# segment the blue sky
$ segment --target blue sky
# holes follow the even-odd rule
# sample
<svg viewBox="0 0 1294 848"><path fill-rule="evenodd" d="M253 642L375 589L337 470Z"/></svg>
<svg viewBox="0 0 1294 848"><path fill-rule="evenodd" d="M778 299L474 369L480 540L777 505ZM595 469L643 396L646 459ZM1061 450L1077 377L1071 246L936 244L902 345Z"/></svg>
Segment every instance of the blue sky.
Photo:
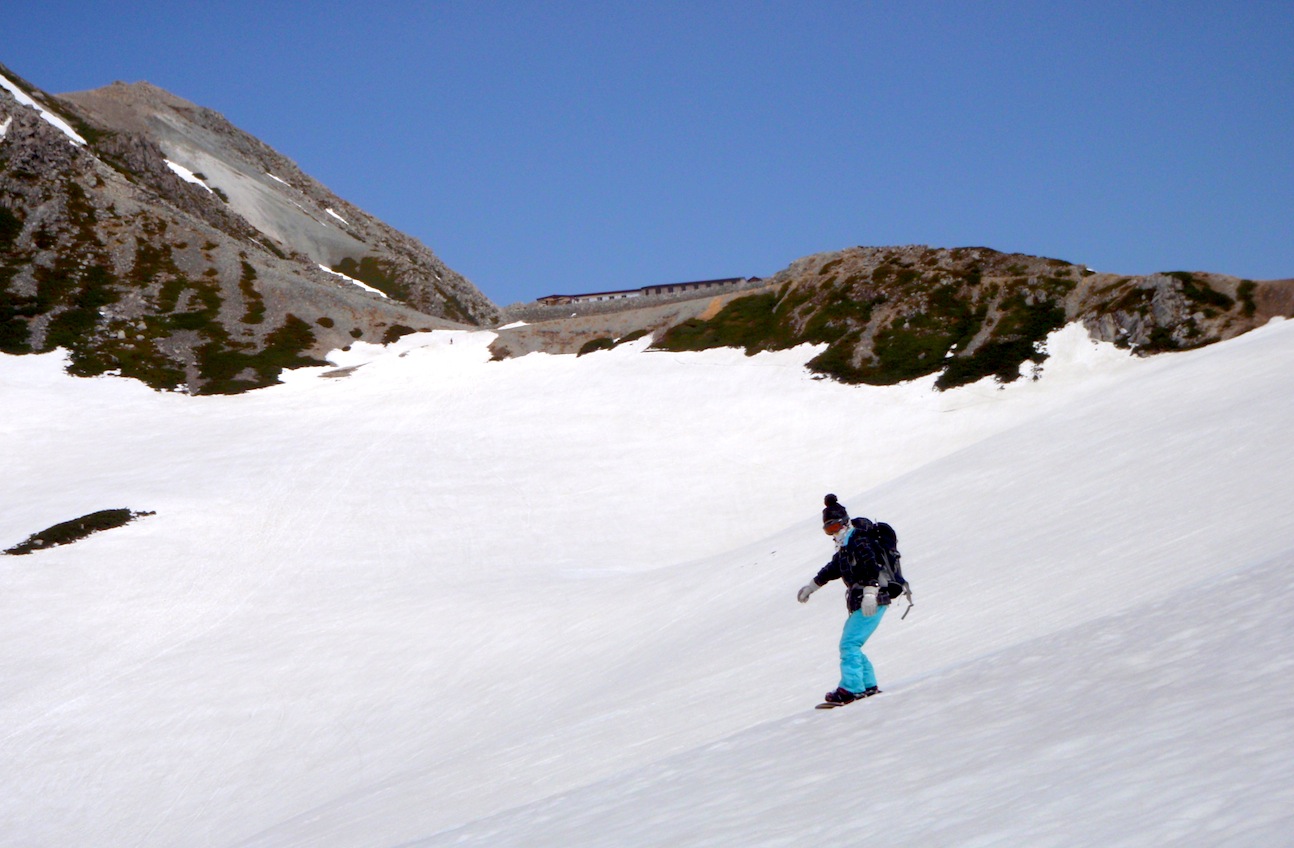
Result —
<svg viewBox="0 0 1294 848"><path fill-rule="evenodd" d="M1101 271L1211 270L1259 280L1294 275L1294 2L655 2L223 2L203 4L44 0L6 4L0 60L38 87L56 93L142 79L215 110L277 149L343 197L423 241L500 305L544 295L740 275L771 275L801 256L861 244L980 245L1083 262Z"/></svg>

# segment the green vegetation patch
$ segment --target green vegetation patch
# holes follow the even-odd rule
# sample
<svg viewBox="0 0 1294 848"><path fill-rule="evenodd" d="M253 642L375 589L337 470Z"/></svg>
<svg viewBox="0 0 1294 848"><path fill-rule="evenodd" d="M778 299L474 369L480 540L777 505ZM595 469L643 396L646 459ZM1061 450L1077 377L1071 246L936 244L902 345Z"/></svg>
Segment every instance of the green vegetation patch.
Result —
<svg viewBox="0 0 1294 848"><path fill-rule="evenodd" d="M100 264L89 268L76 280L64 278L73 285L46 286L46 291L51 288L65 289L61 301L66 307L55 316L48 326L45 341L46 349L64 347L73 353L74 366L78 355L89 354L89 343L100 320L99 308L118 301L121 296L114 287L115 277Z"/></svg>
<svg viewBox="0 0 1294 848"><path fill-rule="evenodd" d="M614 348L615 344L614 340L608 337L598 337L585 342L578 351L577 357L602 350L609 350Z"/></svg>
<svg viewBox="0 0 1294 848"><path fill-rule="evenodd" d="M10 555L25 555L36 551L76 542L98 532L122 526L138 518L155 514L151 511L135 511L125 508L102 510L54 525L30 536L27 540L4 551Z"/></svg>
<svg viewBox="0 0 1294 848"><path fill-rule="evenodd" d="M805 323L802 331L803 341L832 344L841 340L852 328L870 321L875 308L887 301L887 296L877 293L861 296L856 296L854 287L858 283L848 280L828 290L827 296L813 306L814 311Z"/></svg>
<svg viewBox="0 0 1294 848"><path fill-rule="evenodd" d="M668 330L653 346L661 350L699 350L717 347L743 347L749 355L762 350L786 349L802 343L827 344L827 348L807 363L812 370L849 383L892 384L932 373L940 369L947 351L955 344L967 345L984 320L984 309L976 310L955 284L935 285L921 277L920 272L894 265L883 265L872 276L871 285L857 278L819 287L785 287L779 292L737 298L710 321L693 319ZM857 348L876 308L890 300L897 287L912 287L922 307L894 320L874 335L871 358L856 366Z"/></svg>
<svg viewBox="0 0 1294 848"><path fill-rule="evenodd" d="M402 337L417 332L414 328L399 324L391 325L384 333L382 340L382 345L388 345L397 341Z"/></svg>
<svg viewBox="0 0 1294 848"><path fill-rule="evenodd" d="M239 287L244 298L245 310L241 320L247 324L261 324L264 320L266 309L263 298L254 285L257 275L255 268L246 260L242 260Z"/></svg>
<svg viewBox="0 0 1294 848"><path fill-rule="evenodd" d="M143 213L120 222L136 233L131 265L117 275L109 251L98 235L97 220L103 213L80 186L65 179L50 187L61 190L67 224L31 233L36 251L20 251L15 248L23 231L22 213L0 204L0 351L17 354L64 348L69 352L68 372L79 377L115 372L161 390L179 389L191 381L200 394L231 393L273 384L283 368L325 364L304 354L316 343L309 325L292 315L266 336L260 351L253 342L235 340L221 320L222 298L218 271L212 267L196 279L188 279L176 264L175 245L167 243L167 222ZM239 284L243 303L243 324L264 323L267 307L255 284L258 272L244 260ZM12 282L19 273L29 275L35 287L24 295L10 290ZM128 292L132 294L130 309L115 311ZM216 249L215 242L205 242L203 250Z"/></svg>
<svg viewBox="0 0 1294 848"><path fill-rule="evenodd" d="M1210 287L1206 281L1197 280L1194 275L1188 272L1170 272L1168 275L1182 282L1184 295L1193 302L1205 308L1206 313L1216 314L1216 310L1229 311L1235 306L1235 301L1229 296Z"/></svg>
<svg viewBox="0 0 1294 848"><path fill-rule="evenodd" d="M790 298L781 298L773 292L737 298L731 301L711 320L690 319L668 330L652 347L659 349L677 351L695 351L723 347L743 348L749 356L761 350L781 349L792 346L797 342L787 322L783 321L789 310Z"/></svg>
<svg viewBox="0 0 1294 848"><path fill-rule="evenodd" d="M372 256L367 256L358 261L349 257L343 259L331 269L365 283L395 299L408 302L410 295L408 287L397 281L394 275L394 267L388 262Z"/></svg>
<svg viewBox="0 0 1294 848"><path fill-rule="evenodd" d="M872 281L878 286L891 290L902 290L911 288L922 279L922 271L913 268L886 262L876 267L872 273Z"/></svg>
<svg viewBox="0 0 1294 848"><path fill-rule="evenodd" d="M33 298L5 297L1 308L5 349L16 351L32 343L29 318L49 315L40 352L62 347L70 352L68 372L82 377L98 374L110 369L98 351L108 329L104 308L121 300L122 283L110 269L111 261L95 233L97 211L82 188L70 180L61 182L69 226L60 233L40 232L35 241L57 248L52 254L52 264L29 265L37 289ZM24 257L29 264L33 257Z"/></svg>
<svg viewBox="0 0 1294 848"><path fill-rule="evenodd" d="M609 337L599 337L588 340L581 346L576 357L603 350L610 350L620 346L640 339L649 335L650 331L646 329L639 329L630 332L623 336L613 339Z"/></svg>
<svg viewBox="0 0 1294 848"><path fill-rule="evenodd" d="M622 345L638 340L649 334L647 329L638 329L614 340L609 337L600 337L591 339L583 344L577 353L577 357L600 350L610 350Z"/></svg>
<svg viewBox="0 0 1294 848"><path fill-rule="evenodd" d="M965 345L974 334L982 315L966 311L955 315L941 315L934 313L922 313L907 319L897 319L888 327L877 333L873 343L873 359L851 374L833 375L850 382L865 382L878 385L889 385L930 375L941 368L949 352L955 346Z"/></svg>
<svg viewBox="0 0 1294 848"><path fill-rule="evenodd" d="M1256 283L1252 280L1245 279L1240 282L1237 293L1242 305L1242 314L1246 317L1252 317L1255 315L1257 308L1254 296L1257 287Z"/></svg>
<svg viewBox="0 0 1294 848"><path fill-rule="evenodd" d="M1148 339L1143 343L1134 345L1133 349L1135 353L1143 354L1164 353L1182 350L1197 346L1188 342L1184 344L1175 337L1173 332L1170 328L1162 326L1156 326L1151 329ZM1199 329L1194 327L1194 321L1187 321L1197 334ZM1186 332L1191 333L1190 328Z"/></svg>
<svg viewBox="0 0 1294 848"><path fill-rule="evenodd" d="M8 207L0 206L0 351L11 354L30 353L30 319L42 313L36 298L16 294L9 290L9 285L20 270L31 262L30 254L15 252L12 248L22 230L22 220Z"/></svg>
<svg viewBox="0 0 1294 848"><path fill-rule="evenodd" d="M815 372L831 376L843 382L852 383L866 382L862 370L853 365L853 358L856 347L861 338L861 330L844 335L807 363L808 367Z"/></svg>
<svg viewBox="0 0 1294 848"><path fill-rule="evenodd" d="M991 376L1005 383L1019 378L1022 364L1046 359L1040 344L1066 321L1065 298L1076 287L1076 280L1059 276L1032 278L1020 276L1005 282L985 282L980 267L964 270L920 269L890 261L877 266L867 279L855 275L838 283L833 277L811 286L785 286L778 292L736 298L708 322L693 318L670 329L653 346L660 350L699 350L717 347L742 347L749 355L762 350L785 349L805 342L827 346L807 364L810 369L843 382L890 385L939 373L936 388L946 389ZM986 327L993 304L994 324Z"/></svg>
<svg viewBox="0 0 1294 848"><path fill-rule="evenodd" d="M631 331L631 332L615 340L614 346L618 346L632 342L645 337L649 331L645 329Z"/></svg>
<svg viewBox="0 0 1294 848"><path fill-rule="evenodd" d="M6 250L10 248L20 235L23 227L23 221L7 206L0 205L0 250Z"/></svg>
<svg viewBox="0 0 1294 848"><path fill-rule="evenodd" d="M29 320L40 313L33 299L19 296L10 292L7 287L12 274L8 269L0 268L0 351L11 354L23 354L31 352Z"/></svg>
<svg viewBox="0 0 1294 848"><path fill-rule="evenodd" d="M1047 358L1041 346L1050 333L1064 326L1066 315L1062 306L1051 302L1028 303L1023 295L1018 294L1002 304L1006 311L993 328L992 335L971 354L951 358L936 383L936 388L943 390L976 382L982 378L991 376L1001 383L1013 382L1020 377L1020 367L1026 360L1039 364Z"/></svg>
<svg viewBox="0 0 1294 848"><path fill-rule="evenodd" d="M979 306L954 283L931 287L924 297L919 310L896 318L876 333L872 343L872 357L858 366L842 362L842 357L830 348L809 365L845 382L889 385L926 376L940 370L951 350L966 347L978 332L986 317L986 307Z"/></svg>
<svg viewBox="0 0 1294 848"><path fill-rule="evenodd" d="M275 384L282 369L327 365L326 361L304 355L304 351L315 345L314 333L306 322L294 315L288 313L283 324L266 337L264 348L258 352L248 352L245 346L231 343L226 336L214 339L196 350L200 372L205 382L197 393L203 395L236 393ZM249 371L251 376L242 376Z"/></svg>

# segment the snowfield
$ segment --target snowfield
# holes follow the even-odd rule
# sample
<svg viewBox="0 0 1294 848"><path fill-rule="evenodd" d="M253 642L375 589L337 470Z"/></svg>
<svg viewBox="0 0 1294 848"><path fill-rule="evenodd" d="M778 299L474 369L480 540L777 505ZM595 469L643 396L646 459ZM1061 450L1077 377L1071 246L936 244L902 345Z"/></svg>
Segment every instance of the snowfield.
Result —
<svg viewBox="0 0 1294 848"><path fill-rule="evenodd" d="M930 379L888 388L841 386L805 371L812 348L766 354L645 352L646 340L582 357L537 355L490 363L490 333L436 332L332 354L333 366L293 371L281 385L233 398L157 394L130 380L68 378L59 355L0 357L0 468L10 494L0 515L0 548L58 522L109 507L156 511L131 525L33 555L0 558L0 844L19 846L810 846L1287 845L1294 830L1294 578L1294 439L1294 322L1276 322L1240 338L1197 351L1137 360L1070 327L1053 336L1039 379L934 393ZM817 518L828 490L852 510L896 526L917 605L905 621L896 606L868 645L884 694L837 711L811 709L837 683L835 645L846 612L838 583L798 605L794 595L832 553Z"/></svg>

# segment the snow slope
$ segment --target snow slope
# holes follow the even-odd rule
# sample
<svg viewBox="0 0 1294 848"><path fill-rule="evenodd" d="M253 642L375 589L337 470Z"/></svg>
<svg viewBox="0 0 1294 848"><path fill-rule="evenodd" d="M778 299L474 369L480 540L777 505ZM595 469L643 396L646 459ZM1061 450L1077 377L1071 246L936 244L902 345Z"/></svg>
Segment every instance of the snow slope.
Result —
<svg viewBox="0 0 1294 848"><path fill-rule="evenodd" d="M111 506L156 510L158 515L70 546L0 561L0 775L0 841L20 845L814 845L1283 844L1294 787L1288 616L1294 528L1284 497L1294 465L1294 324L1277 323L1235 340L1190 353L1134 361L1070 328L1055 336L1041 381L933 393L928 381L880 390L813 380L801 366L813 352L646 354L639 343L592 355L488 362L488 334L437 332L335 354L336 367L295 371L282 386L231 399L158 395L126 381L68 379L56 357L0 358L1 468L12 495L0 516L0 546L63 519ZM898 526L918 605L905 622L891 615L869 646L886 694L842 711L814 712L811 704L835 683L834 644L845 609L834 587L799 606L793 595L831 553L816 523L823 492Z"/></svg>

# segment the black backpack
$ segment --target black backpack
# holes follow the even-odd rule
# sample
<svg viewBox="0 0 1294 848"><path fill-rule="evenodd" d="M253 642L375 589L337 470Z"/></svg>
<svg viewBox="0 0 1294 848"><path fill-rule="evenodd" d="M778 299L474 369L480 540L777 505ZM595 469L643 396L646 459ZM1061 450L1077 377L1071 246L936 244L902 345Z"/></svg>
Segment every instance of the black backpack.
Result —
<svg viewBox="0 0 1294 848"><path fill-rule="evenodd" d="M880 572L879 581L880 587L886 590L892 600L902 596L907 599L909 605L901 617L903 620L914 605L910 585L903 575L901 568L901 555L897 547L897 535L892 526L884 522L874 522L862 517L855 517L850 524L867 539L876 557Z"/></svg>

